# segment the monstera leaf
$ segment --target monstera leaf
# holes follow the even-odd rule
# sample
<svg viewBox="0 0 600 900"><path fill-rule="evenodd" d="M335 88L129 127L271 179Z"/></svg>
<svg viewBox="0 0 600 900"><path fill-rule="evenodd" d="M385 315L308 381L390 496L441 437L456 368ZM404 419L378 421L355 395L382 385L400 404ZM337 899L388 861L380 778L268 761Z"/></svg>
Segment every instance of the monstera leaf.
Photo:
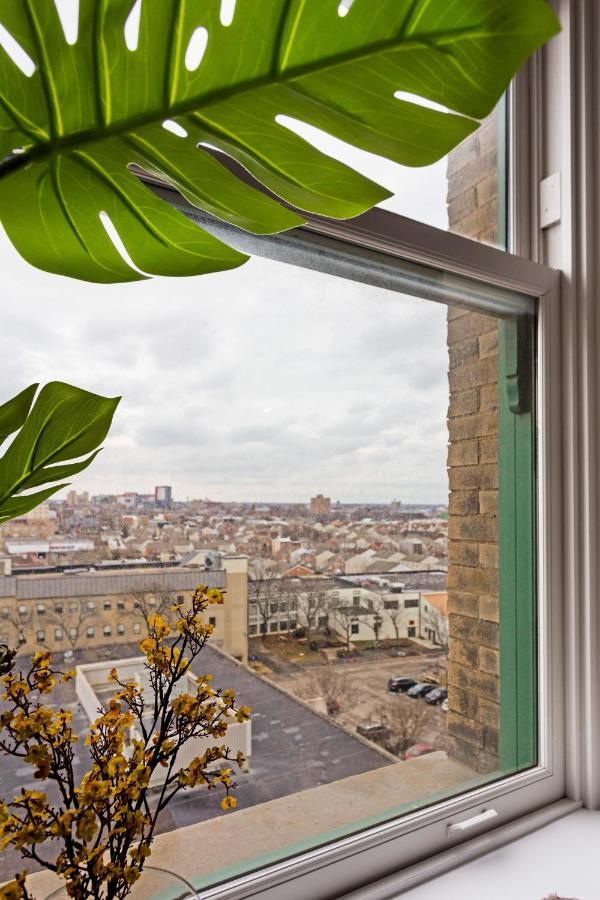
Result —
<svg viewBox="0 0 600 900"><path fill-rule="evenodd" d="M106 398L60 382L51 382L42 388L32 409L32 404L38 385L34 384L0 407L0 445L10 435L18 432L0 460L0 523L27 513L67 484L63 481L86 468L99 452L98 446L105 438L120 398ZM32 490L44 486L42 490Z"/></svg>
<svg viewBox="0 0 600 900"><path fill-rule="evenodd" d="M0 158L0 218L13 244L30 263L49 271L97 282L128 281L144 277L127 260L146 273L181 276L238 267L246 259L152 194L131 170L132 164L162 178L200 209L254 233L273 233L301 223L301 216L239 180L206 149L216 147L246 167L271 192L299 210L345 219L366 210L388 195L387 191L316 149L285 126L282 115L307 123L351 144L409 166L423 166L440 158L470 133L491 110L520 64L558 28L546 0L311 0L237 0L233 17L225 18L219 0L87 0L80 0L77 36L67 39L53 0L0 0L0 17L11 53L0 49Z"/></svg>

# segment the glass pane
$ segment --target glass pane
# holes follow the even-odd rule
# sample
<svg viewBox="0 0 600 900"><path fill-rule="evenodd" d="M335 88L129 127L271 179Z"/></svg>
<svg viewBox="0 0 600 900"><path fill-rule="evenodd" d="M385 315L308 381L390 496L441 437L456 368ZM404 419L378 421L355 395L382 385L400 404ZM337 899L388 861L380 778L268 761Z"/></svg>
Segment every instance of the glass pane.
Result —
<svg viewBox="0 0 600 900"><path fill-rule="evenodd" d="M215 631L197 666L251 707L248 766L236 775L238 810L224 814L213 792L197 789L176 795L162 815L153 863L175 870L199 887L362 829L536 763L533 561L533 425L526 391L533 378L531 358L514 370L516 329L528 328L530 301L481 288L482 311L457 305L476 302L474 287L419 268L380 260L386 288L257 256L240 270L172 283L165 280L107 288L51 277L27 267L4 241L0 254L10 302L0 340L6 398L33 381L64 380L104 394L124 396L102 455L68 488L27 516L2 526L1 628L23 656L42 644L76 665L95 663L129 672L151 616L189 599L198 581L227 589L226 608L215 607L208 621ZM81 736L111 686L95 675L92 696L63 684L56 702L70 704ZM27 766L1 758L3 792L35 783ZM0 862L0 877L9 878L20 865L7 851ZM89 763L83 741L78 752L78 775ZM453 304L432 302L446 291ZM493 302L503 311L500 318L488 312Z"/></svg>
<svg viewBox="0 0 600 900"><path fill-rule="evenodd" d="M502 248L506 247L507 175L506 109L507 100L503 98L491 115L482 123L481 127L449 154L435 164L421 168L403 166L369 153L358 150L313 128L292 120L287 125L326 153L340 159L393 192L393 196L381 203L381 207L410 218Z"/></svg>

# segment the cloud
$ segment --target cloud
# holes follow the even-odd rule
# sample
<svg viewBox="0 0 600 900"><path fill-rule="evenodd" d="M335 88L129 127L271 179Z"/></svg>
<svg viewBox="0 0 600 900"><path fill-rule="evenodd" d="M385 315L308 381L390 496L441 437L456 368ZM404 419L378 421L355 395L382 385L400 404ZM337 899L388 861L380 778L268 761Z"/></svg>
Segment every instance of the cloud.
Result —
<svg viewBox="0 0 600 900"><path fill-rule="evenodd" d="M4 392L7 398L32 381L61 379L104 394L124 396L103 453L75 484L93 492L150 491L156 483L172 483L176 497L207 497L247 500L305 500L317 490L343 500L389 501L393 498L441 502L447 497L445 417L448 399L445 307L440 305L258 257L237 271L199 278L155 280L141 284L109 286L89 285L39 272L24 264L4 238L0 242L0 263L6 276L0 349Z"/></svg>

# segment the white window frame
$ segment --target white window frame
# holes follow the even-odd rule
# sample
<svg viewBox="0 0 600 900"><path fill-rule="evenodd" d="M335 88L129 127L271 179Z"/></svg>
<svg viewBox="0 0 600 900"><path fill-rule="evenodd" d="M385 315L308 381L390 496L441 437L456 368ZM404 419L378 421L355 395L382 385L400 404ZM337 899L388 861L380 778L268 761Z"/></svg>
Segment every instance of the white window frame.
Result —
<svg viewBox="0 0 600 900"><path fill-rule="evenodd" d="M585 494L599 483L600 438L592 424L600 420L600 385L597 378L597 349L600 344L600 316L594 313L592 291L577 295L578 283L562 284L559 268L575 277L584 263L593 263L593 248L578 249L592 225L582 199L599 188L596 157L584 134L589 108L575 104L574 89L585 84L585 67L597 52L599 34L594 33L593 0L555 0L564 32L523 70L512 89L511 120L517 127L511 132L510 246L529 258L514 255L379 209L346 223L311 218L305 228L317 251L340 240L357 248L387 254L539 299L537 379L538 553L537 578L539 657L538 661L539 763L534 768L282 861L201 892L204 900L280 900L284 890L286 900L321 900L343 896L350 900L383 900L568 813L582 805L600 807L600 711L594 689L600 673L598 652L600 569L594 562L600 534L600 507L585 502ZM540 177L557 169L563 174L563 220L542 236L539 228L538 189ZM497 817L460 837L449 835L447 827L493 807ZM291 250L285 235L267 254L284 260ZM204 219L163 188L156 190L193 218ZM593 235L600 235L600 223L594 222ZM540 147L551 148L543 160Z"/></svg>

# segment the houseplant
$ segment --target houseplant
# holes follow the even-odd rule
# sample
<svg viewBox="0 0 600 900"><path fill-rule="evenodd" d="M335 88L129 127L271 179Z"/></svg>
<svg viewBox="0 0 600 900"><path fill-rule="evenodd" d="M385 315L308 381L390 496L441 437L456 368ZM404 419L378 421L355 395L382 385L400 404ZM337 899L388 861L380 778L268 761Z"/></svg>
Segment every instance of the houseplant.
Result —
<svg viewBox="0 0 600 900"><path fill-rule="evenodd" d="M179 601L172 606L173 626L158 614L151 620L148 636L140 643L151 688L148 697L134 680L122 681L114 668L108 677L116 686L115 694L105 703L85 740L90 756L90 767L78 783L73 770L74 748L78 740L72 729L70 712L61 708L53 710L46 704L57 681L70 681L75 673L56 670L48 652L38 651L25 671L15 666L14 652L5 648L0 667L5 709L0 715L0 750L29 764L41 787L53 785L54 797L42 789L34 791L25 789L10 802L0 802L0 848L10 847L65 879L67 895L78 900L103 900L126 897L141 874L150 852L159 814L179 792L203 785L208 791L223 789L222 810L236 808L231 765L243 766L243 754L232 756L223 740L232 719L242 722L249 718L250 708L236 705L233 691L214 689L209 675L198 677L194 694L179 688L214 629L201 618L210 605L223 603L223 592L199 585L187 610ZM186 766L176 767L178 753L188 740L199 737L209 739L210 746ZM2 899L31 898L22 874L0 891ZM149 790L152 774L161 766L166 772L156 802L151 804ZM142 737L128 741L127 736L133 726Z"/></svg>

